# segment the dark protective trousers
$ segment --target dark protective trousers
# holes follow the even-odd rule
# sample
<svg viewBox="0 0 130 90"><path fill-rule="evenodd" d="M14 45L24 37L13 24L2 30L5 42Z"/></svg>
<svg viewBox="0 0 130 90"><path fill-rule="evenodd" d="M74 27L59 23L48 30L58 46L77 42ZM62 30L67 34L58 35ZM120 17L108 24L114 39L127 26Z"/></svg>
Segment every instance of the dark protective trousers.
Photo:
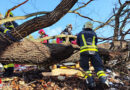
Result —
<svg viewBox="0 0 130 90"><path fill-rule="evenodd" d="M5 69L5 73L4 71L3 75L9 77L7 76L12 76L14 71L14 67L7 67L9 68Z"/></svg>
<svg viewBox="0 0 130 90"><path fill-rule="evenodd" d="M88 71L89 69L89 61L90 59L91 63L93 66L95 70L95 72L97 72L103 70L103 66L102 61L97 51L94 55L91 55L87 52L83 52L81 53L80 54L80 66L84 71Z"/></svg>

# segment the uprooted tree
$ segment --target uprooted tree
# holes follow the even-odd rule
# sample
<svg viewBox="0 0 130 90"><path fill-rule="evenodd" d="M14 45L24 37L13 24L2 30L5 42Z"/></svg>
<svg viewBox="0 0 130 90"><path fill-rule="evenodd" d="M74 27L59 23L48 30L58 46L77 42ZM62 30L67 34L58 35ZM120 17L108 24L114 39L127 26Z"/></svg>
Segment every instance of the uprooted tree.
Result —
<svg viewBox="0 0 130 90"><path fill-rule="evenodd" d="M8 37L6 35L0 34L0 62L4 62L8 63L12 62L16 63L33 64L41 64L46 67L50 66L63 60L70 57L74 52L74 51L79 49L79 47L78 46L61 44L42 44L39 42L34 42L29 40L25 40L23 41L22 39L32 33L42 28L44 28L50 26L55 23L59 20L67 13L72 13L77 14L82 17L86 18L95 22L101 23L101 25L94 29L96 30L105 26L106 25L114 26L109 24L115 20L114 28L115 30L113 37L113 41L117 41L118 34L119 30L119 26L121 26L120 29L120 34L122 37L121 41L122 40L123 40L125 36L129 33L129 30L127 30L124 34L123 29L125 26L129 16L129 13L127 16L127 14L129 10L130 9L124 8L129 5L130 1L126 1L123 5L122 3L121 6L117 11L118 12L114 15L115 17L115 19L113 19L113 14L105 23L98 21L94 20L88 17L84 16L76 11L84 7L89 4L92 0L86 3L84 3L84 5L72 11L69 11L75 4L78 0L62 0L61 2L53 11L49 12L41 12L28 15L27 15L24 17L20 17L8 18L3 21L3 22L10 21L18 19L25 19L31 16L33 16L39 14L46 14L38 17L36 17L24 23L17 27L11 32L13 36L13 37L17 39L17 42L14 42ZM122 25L121 25L119 25L119 20L121 17L121 16L125 17L125 21L121 21ZM106 40L112 40L112 36L111 38L101 38L99 39ZM107 52L106 50L106 55L111 55L108 50ZM104 55L104 50L106 49L103 49L103 53ZM102 53L102 49L100 49L101 51ZM0 24L2 22L1 20Z"/></svg>

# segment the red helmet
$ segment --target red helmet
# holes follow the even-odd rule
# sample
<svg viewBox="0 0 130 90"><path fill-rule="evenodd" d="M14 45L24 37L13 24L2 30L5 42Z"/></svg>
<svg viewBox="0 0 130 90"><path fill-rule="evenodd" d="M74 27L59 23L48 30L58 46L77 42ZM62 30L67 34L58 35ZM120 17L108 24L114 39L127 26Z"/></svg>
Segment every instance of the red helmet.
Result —
<svg viewBox="0 0 130 90"><path fill-rule="evenodd" d="M39 34L42 34L40 33L45 34L45 31L42 29L40 29L39 32Z"/></svg>

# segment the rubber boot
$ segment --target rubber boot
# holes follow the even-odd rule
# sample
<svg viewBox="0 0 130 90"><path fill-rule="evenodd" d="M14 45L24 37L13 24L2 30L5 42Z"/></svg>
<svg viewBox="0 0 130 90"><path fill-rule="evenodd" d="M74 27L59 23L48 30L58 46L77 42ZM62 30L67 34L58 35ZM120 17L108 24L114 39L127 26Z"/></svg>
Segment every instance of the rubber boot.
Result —
<svg viewBox="0 0 130 90"><path fill-rule="evenodd" d="M109 84L109 82L106 76L101 76L99 79L103 86L106 87L110 87Z"/></svg>
<svg viewBox="0 0 130 90"><path fill-rule="evenodd" d="M88 87L92 88L97 86L96 85L92 76L90 78L89 76L86 80L86 82L88 86Z"/></svg>

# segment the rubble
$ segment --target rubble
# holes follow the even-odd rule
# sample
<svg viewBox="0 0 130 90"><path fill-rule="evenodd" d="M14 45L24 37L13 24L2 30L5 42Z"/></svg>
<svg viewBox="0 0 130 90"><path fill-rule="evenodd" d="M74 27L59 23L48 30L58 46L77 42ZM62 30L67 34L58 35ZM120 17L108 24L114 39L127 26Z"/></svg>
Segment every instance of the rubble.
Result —
<svg viewBox="0 0 130 90"><path fill-rule="evenodd" d="M78 75L79 74L73 73L71 75L63 74L63 73L59 75L53 76L54 75L47 76L43 76L41 73L41 72L44 73L46 72L36 70L38 71L32 70L30 72L30 69L26 68L27 69L22 71L24 72L15 71L15 74L21 74L14 77L2 77L2 90L92 90L88 88L85 82L85 79ZM95 81L97 86L93 89L98 90L128 90L130 85L129 80L130 82L130 77L125 75L121 76L119 72L113 71L109 69L106 69L106 72L108 77L110 88L104 89L106 88L101 87L101 85L98 79L97 78L95 73L93 72L94 77L95 75ZM50 73L52 72L47 72ZM34 67L35 69L35 66Z"/></svg>

